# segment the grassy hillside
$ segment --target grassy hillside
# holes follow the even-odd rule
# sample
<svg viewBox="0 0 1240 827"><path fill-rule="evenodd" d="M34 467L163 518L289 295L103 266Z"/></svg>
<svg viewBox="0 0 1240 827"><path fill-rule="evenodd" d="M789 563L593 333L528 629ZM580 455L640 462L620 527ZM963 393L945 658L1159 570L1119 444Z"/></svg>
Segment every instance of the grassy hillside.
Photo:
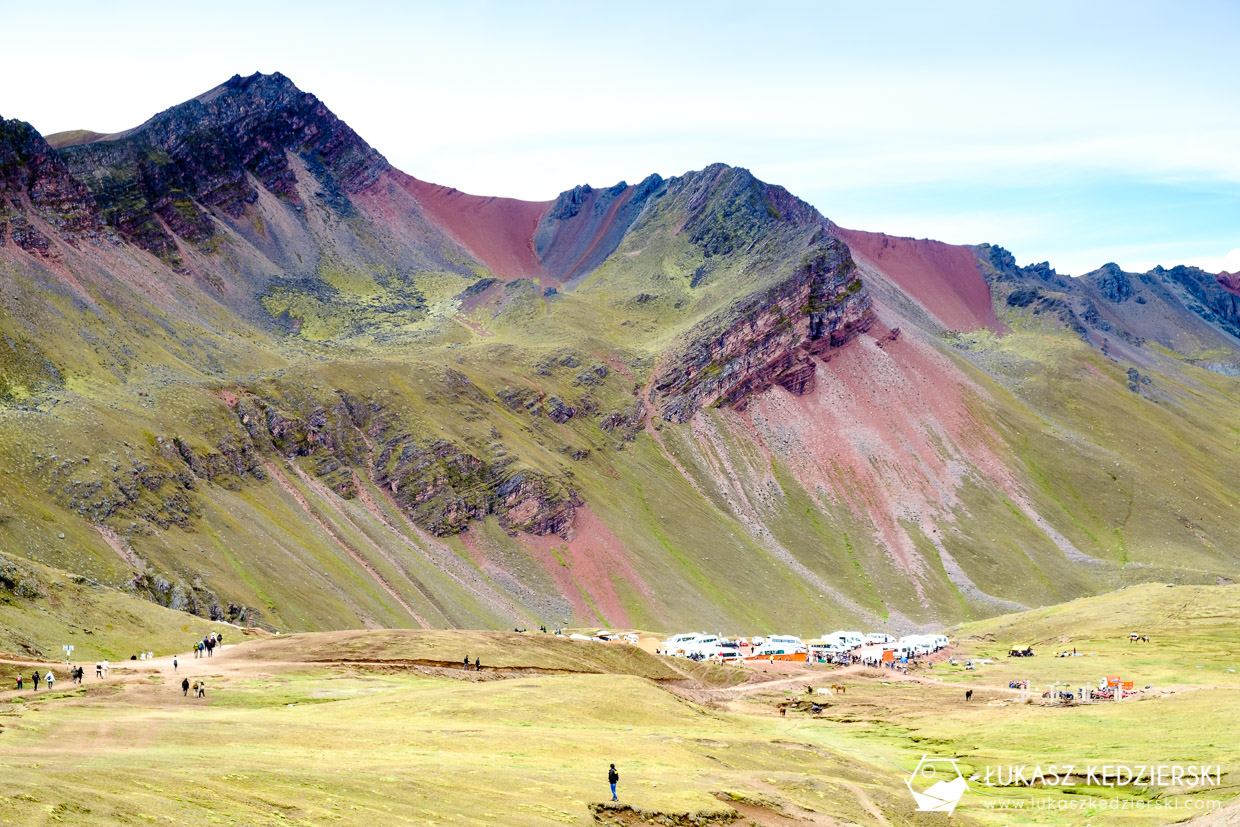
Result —
<svg viewBox="0 0 1240 827"><path fill-rule="evenodd" d="M171 819L184 824L314 821L468 824L724 823L909 825L925 823L904 784L922 754L956 758L972 781L951 822L968 825L1095 825L1141 827L1177 823L1226 804L1238 795L1235 717L1214 714L1235 705L1240 685L1212 680L1166 686L1186 652L1218 651L1218 625L1240 622L1232 587L1179 588L1190 611L1165 617L1176 644L1151 643L1139 661L1125 661L1122 650L1098 651L1086 660L1101 674L1155 674L1160 689L1139 699L1067 708L1021 703L1020 694L998 687L1001 665L945 678L945 663L905 681L889 673L815 668L774 681L736 686L661 680L682 665L627 646L569 641L534 633L361 631L282 636L230 646L209 660L183 659L175 675L168 659L124 665L108 679L50 693L1 689L5 820L43 825L69 818L84 824ZM1068 788L994 786L984 782L987 767L1147 762L1218 764L1223 784L1193 791L1078 783ZM1159 605L1152 586L971 625L953 654L960 658L980 637L1015 627L1053 635L1093 623L1106 641L1115 608ZM846 684L846 694L814 696L827 705L820 718L795 708L781 717L775 709L805 685ZM620 805L611 809L604 779L611 761L621 770ZM443 666L465 651L482 654L482 673ZM182 697L180 677L207 680L206 699ZM1041 655L1016 667L1065 662Z"/></svg>
<svg viewBox="0 0 1240 827"><path fill-rule="evenodd" d="M118 662L144 651L162 656L180 653L184 657L190 654L192 645L214 631L223 635L231 642L240 641L245 633L239 628L168 609L109 588L78 575L69 575L48 567L0 554L0 651L12 657L58 662L64 660L63 645L73 645L72 662L89 666L89 662L103 660ZM8 680L10 670L4 667L0 672Z"/></svg>

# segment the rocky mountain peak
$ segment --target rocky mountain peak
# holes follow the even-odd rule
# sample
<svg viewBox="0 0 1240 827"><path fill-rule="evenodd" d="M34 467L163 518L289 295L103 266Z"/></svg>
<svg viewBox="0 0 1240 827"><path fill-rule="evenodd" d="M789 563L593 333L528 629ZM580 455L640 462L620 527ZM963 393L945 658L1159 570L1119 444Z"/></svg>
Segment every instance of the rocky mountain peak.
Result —
<svg viewBox="0 0 1240 827"><path fill-rule="evenodd" d="M349 196L366 188L390 165L314 95L300 91L285 75L256 73L247 77L236 75L219 86L156 115L138 127L92 141L63 147L59 152L73 174L87 184L100 205L105 219L138 244L175 264L179 260L173 235L201 246L215 233L210 211L218 211L236 220L257 197L260 187L298 205L297 172L289 157L296 157L317 180L329 203L339 211L349 212Z"/></svg>
<svg viewBox="0 0 1240 827"><path fill-rule="evenodd" d="M7 238L25 250L45 255L51 255L51 244L45 233L31 222L31 213L45 221L64 238L73 241L85 233L98 232L100 225L94 202L86 188L73 178L65 164L37 131L25 121L0 119L0 245L5 245Z"/></svg>
<svg viewBox="0 0 1240 827"><path fill-rule="evenodd" d="M1097 270L1083 277L1087 281L1091 282L1095 285L1105 298L1114 303L1120 303L1134 297L1134 288L1132 280L1117 264L1111 262L1104 265Z"/></svg>

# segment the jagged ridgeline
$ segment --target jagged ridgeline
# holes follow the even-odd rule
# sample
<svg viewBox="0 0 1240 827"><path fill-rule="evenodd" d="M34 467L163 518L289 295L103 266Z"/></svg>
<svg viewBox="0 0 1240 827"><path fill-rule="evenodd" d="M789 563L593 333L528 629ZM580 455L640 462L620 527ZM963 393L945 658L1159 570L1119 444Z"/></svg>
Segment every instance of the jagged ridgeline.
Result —
<svg viewBox="0 0 1240 827"><path fill-rule="evenodd" d="M1073 280L1043 266L1020 268L1001 247L956 247L842 230L785 190L721 163L677 177L572 189L547 203L480 197L399 172L315 97L278 74L241 77L111 136L83 130L44 137L22 121L0 121L0 533L16 574L0 583L14 607L52 601L55 587L36 583L39 564L198 615L291 630L376 626L507 626L537 623L807 631L845 622L902 628L1045 604L1146 579L1216 582L1240 570L1230 520L1236 488L1237 278L1183 267L1129 275L1113 267Z"/></svg>

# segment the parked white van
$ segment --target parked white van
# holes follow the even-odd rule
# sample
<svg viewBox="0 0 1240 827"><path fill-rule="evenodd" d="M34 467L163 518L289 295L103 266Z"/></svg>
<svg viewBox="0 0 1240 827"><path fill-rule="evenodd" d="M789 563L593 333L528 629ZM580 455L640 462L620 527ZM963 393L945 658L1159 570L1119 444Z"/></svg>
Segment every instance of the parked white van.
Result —
<svg viewBox="0 0 1240 827"><path fill-rule="evenodd" d="M666 654L674 654L685 651L686 647L694 641L703 636L703 633L682 633L669 638L664 641L661 646L662 651Z"/></svg>
<svg viewBox="0 0 1240 827"><path fill-rule="evenodd" d="M805 643L811 658L830 658L838 654L846 653L848 650L835 641L825 640L812 640Z"/></svg>
<svg viewBox="0 0 1240 827"><path fill-rule="evenodd" d="M837 631L823 637L824 640L837 642L846 649L850 650L859 646L864 642L864 637L860 632L841 631Z"/></svg>
<svg viewBox="0 0 1240 827"><path fill-rule="evenodd" d="M686 654L699 654L705 656L712 654L715 649L719 648L722 639L718 635L712 634L702 634L697 636L683 646Z"/></svg>
<svg viewBox="0 0 1240 827"><path fill-rule="evenodd" d="M762 645L755 648L750 657L764 657L770 655L777 655L803 653L808 651L807 647L799 637L784 635L768 635Z"/></svg>
<svg viewBox="0 0 1240 827"><path fill-rule="evenodd" d="M929 636L919 635L911 635L900 638L899 643L908 649L911 654L924 655L934 651L934 644L932 640Z"/></svg>

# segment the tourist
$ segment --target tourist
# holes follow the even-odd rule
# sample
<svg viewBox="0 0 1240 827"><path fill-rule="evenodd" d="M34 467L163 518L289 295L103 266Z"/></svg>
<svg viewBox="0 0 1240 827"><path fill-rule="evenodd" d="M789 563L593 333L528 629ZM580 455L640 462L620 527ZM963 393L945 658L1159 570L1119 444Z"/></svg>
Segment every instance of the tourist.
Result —
<svg viewBox="0 0 1240 827"><path fill-rule="evenodd" d="M609 781L613 801L618 801L616 790L617 784L619 779L619 775L613 762L610 766L608 774L608 783Z"/></svg>

